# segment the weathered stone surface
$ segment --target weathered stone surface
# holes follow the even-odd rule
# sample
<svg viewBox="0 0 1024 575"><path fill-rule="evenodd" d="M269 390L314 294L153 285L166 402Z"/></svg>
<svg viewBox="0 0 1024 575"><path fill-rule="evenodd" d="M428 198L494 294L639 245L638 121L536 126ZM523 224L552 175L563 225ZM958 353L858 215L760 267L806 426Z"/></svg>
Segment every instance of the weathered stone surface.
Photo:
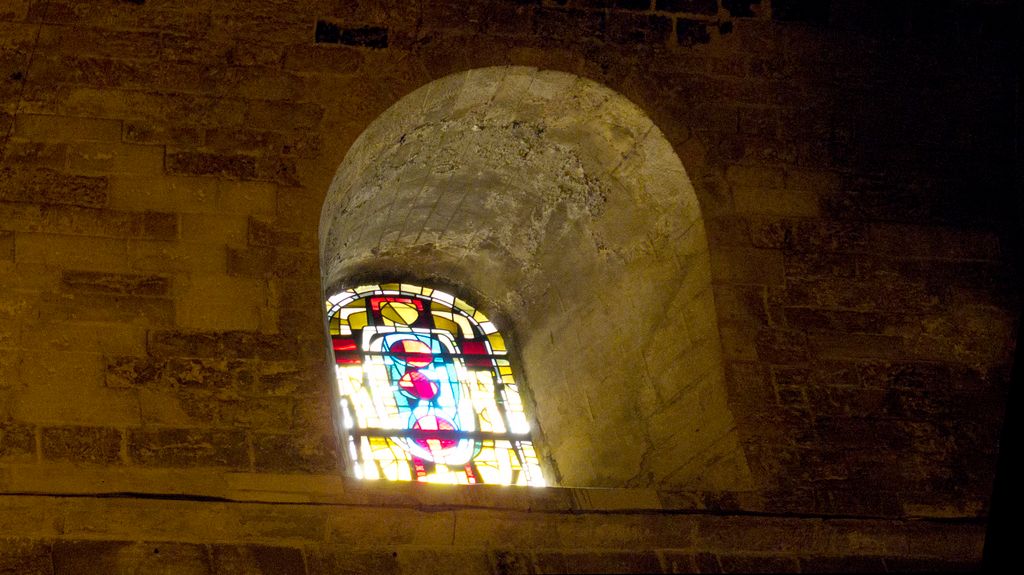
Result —
<svg viewBox="0 0 1024 575"><path fill-rule="evenodd" d="M65 320L89 322L94 321L125 323L143 323L156 326L165 326L174 324L175 313L174 302L170 299L128 295L101 293L66 293L44 297L43 304L52 318Z"/></svg>
<svg viewBox="0 0 1024 575"><path fill-rule="evenodd" d="M536 552L536 561L538 572L545 573L587 573L603 570L622 573L648 573L660 571L660 564L654 553L630 552L621 553L593 551L589 552L579 551L558 553L542 552Z"/></svg>
<svg viewBox="0 0 1024 575"><path fill-rule="evenodd" d="M244 250L229 249L227 268L229 274L233 275L253 277L273 277L280 278L307 277L313 274L316 267L316 256L310 252L269 247L255 247Z"/></svg>
<svg viewBox="0 0 1024 575"><path fill-rule="evenodd" d="M252 179L256 177L256 159L250 156L234 155L222 155L184 151L166 154L166 168L169 174L200 176L218 176L239 179Z"/></svg>
<svg viewBox="0 0 1024 575"><path fill-rule="evenodd" d="M0 202L18 202L46 204L74 205L88 207L102 207L107 203L107 178L69 175L50 169L25 170L3 166L0 170Z"/></svg>
<svg viewBox="0 0 1024 575"><path fill-rule="evenodd" d="M61 283L71 291L114 293L141 296L154 296L167 295L171 282L170 278L158 275L118 274L73 270L64 270L61 275Z"/></svg>
<svg viewBox="0 0 1024 575"><path fill-rule="evenodd" d="M402 572L399 567L396 551L390 551L386 549L360 548L351 546L335 547L326 546L321 550L310 554L308 558L309 575L327 575L337 573L356 572L378 573L385 575L397 574Z"/></svg>
<svg viewBox="0 0 1024 575"><path fill-rule="evenodd" d="M132 462L141 465L153 467L212 467L249 468L248 447L245 432L230 430L223 431L195 429L134 429L128 431L128 454Z"/></svg>
<svg viewBox="0 0 1024 575"><path fill-rule="evenodd" d="M122 435L120 431L115 429L77 426L66 426L64 427L46 427L41 430L41 450L44 458L54 460L66 460L81 463L116 464L121 462L121 449Z"/></svg>
<svg viewBox="0 0 1024 575"><path fill-rule="evenodd" d="M5 573L24 575L54 575L55 573L50 543L25 539L3 538L0 542L0 573Z"/></svg>
<svg viewBox="0 0 1024 575"><path fill-rule="evenodd" d="M0 424L0 460L19 460L30 461L34 458L36 450L35 443L35 430L32 426L16 423L6 422Z"/></svg>
<svg viewBox="0 0 1024 575"><path fill-rule="evenodd" d="M149 358L125 356L107 358L105 380L107 386L116 387L142 386L156 388L193 388L219 390L224 389L245 390L252 386L254 365L250 362L239 360L173 358L164 360Z"/></svg>
<svg viewBox="0 0 1024 575"><path fill-rule="evenodd" d="M751 572L766 573L791 573L799 570L800 566L796 558L765 555L728 555L722 554L718 558L722 573L747 573ZM817 569L819 573L828 569Z"/></svg>
<svg viewBox="0 0 1024 575"><path fill-rule="evenodd" d="M283 230L276 227L270 223L254 218L250 218L248 224L248 244L254 246L277 247L297 247L300 237L298 232Z"/></svg>
<svg viewBox="0 0 1024 575"><path fill-rule="evenodd" d="M182 543L152 542L140 543L125 541L60 541L54 544L53 557L53 566L56 573L108 573L127 572L193 575L211 575L216 572L212 570L205 546Z"/></svg>
<svg viewBox="0 0 1024 575"><path fill-rule="evenodd" d="M212 573L228 575L303 575L307 573L302 551L296 548L279 547L260 545L234 546L222 545L213 545L211 549L212 561Z"/></svg>
<svg viewBox="0 0 1024 575"><path fill-rule="evenodd" d="M272 434L256 433L253 438L255 469L264 471L328 472L339 468L338 448L333 435L319 437L288 434Z"/></svg>
<svg viewBox="0 0 1024 575"><path fill-rule="evenodd" d="M177 215L157 212L139 213L56 205L47 205L39 206L21 203L7 204L0 203L0 217L4 217L6 227L17 232L25 232L125 238L174 239L177 234Z"/></svg>
<svg viewBox="0 0 1024 575"><path fill-rule="evenodd" d="M154 331L150 333L148 349L151 355L158 358L186 357L197 358L223 358L236 359L254 358L271 360L290 359L297 355L298 341L284 336L239 331L211 332Z"/></svg>
<svg viewBox="0 0 1024 575"><path fill-rule="evenodd" d="M0 231L0 261L8 261L13 260L15 248L14 237L14 233L7 231Z"/></svg>

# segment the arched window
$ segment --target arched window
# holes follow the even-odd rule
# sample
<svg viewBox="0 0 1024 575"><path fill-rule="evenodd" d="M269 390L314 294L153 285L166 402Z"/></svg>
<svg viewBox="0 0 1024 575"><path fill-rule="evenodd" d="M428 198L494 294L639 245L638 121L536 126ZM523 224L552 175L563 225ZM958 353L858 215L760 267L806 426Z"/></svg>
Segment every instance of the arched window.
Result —
<svg viewBox="0 0 1024 575"><path fill-rule="evenodd" d="M545 485L530 434L530 428L502 336L484 314L463 300L438 290L401 283L387 283L346 289L327 299L329 328L333 346L347 448L357 477L371 479L409 480L456 484L490 483L512 485Z"/></svg>

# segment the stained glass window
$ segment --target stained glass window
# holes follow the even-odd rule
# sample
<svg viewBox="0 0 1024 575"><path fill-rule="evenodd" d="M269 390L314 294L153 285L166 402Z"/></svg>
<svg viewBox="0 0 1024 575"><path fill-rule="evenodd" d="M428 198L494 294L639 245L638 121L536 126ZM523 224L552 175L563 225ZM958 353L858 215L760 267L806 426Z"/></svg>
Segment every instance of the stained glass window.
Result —
<svg viewBox="0 0 1024 575"><path fill-rule="evenodd" d="M458 484L544 485L529 426L503 338L486 316L467 302L438 290L405 284L391 283L350 288L329 298L326 302L347 444L356 477Z"/></svg>

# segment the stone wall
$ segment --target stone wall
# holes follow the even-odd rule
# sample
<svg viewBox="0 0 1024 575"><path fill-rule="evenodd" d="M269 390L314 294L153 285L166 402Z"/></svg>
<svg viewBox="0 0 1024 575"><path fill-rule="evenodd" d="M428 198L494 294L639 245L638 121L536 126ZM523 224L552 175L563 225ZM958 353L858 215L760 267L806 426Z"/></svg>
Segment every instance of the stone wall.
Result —
<svg viewBox="0 0 1024 575"><path fill-rule="evenodd" d="M0 19L0 537L0 572L88 572L140 566L186 572L286 572L285 564L333 573L352 561L384 571L416 572L422 556L501 573L598 569L733 570L746 566L893 569L977 563L989 500L1019 304L1013 268L1015 211L1000 192L1013 187L1013 4L1000 1L876 3L794 0L517 0L345 1L1 0ZM751 482L743 491L702 492L548 489L510 504L504 492L368 487L342 479L324 345L317 229L325 195L350 146L369 124L402 96L450 73L501 65L532 66L586 77L632 100L666 136L693 183L707 235L725 386ZM694 420L672 413L681 430Z"/></svg>

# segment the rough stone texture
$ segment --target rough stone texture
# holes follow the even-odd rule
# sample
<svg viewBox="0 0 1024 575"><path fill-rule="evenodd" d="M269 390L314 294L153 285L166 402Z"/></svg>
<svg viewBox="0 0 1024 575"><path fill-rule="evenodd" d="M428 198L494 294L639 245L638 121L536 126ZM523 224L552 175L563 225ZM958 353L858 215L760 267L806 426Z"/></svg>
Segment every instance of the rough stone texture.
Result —
<svg viewBox="0 0 1024 575"><path fill-rule="evenodd" d="M71 427L44 428L41 433L41 448L43 457L52 460L66 460L83 463L110 464L120 463L121 445L122 439L121 434L118 430L103 428Z"/></svg>
<svg viewBox="0 0 1024 575"><path fill-rule="evenodd" d="M978 551L984 534L980 526L952 525L940 521L775 519L679 516L654 511L618 513L512 511L508 509L452 509L443 503L418 509L354 501L342 504L309 506L233 502L160 501L125 498L3 496L0 502L6 514L0 517L0 566L12 572L71 573L143 572L148 573L424 573L442 571L459 573L738 572L808 571L950 569L977 568L978 562L961 556ZM9 539L12 530L25 535ZM30 525L18 524L34 517Z"/></svg>
<svg viewBox="0 0 1024 575"><path fill-rule="evenodd" d="M1015 186L1015 5L1004 0L911 3L792 0L594 0L136 1L6 0L0 6L0 489L0 572L282 572L301 563L303 572L417 572L427 561L464 570L528 573L552 569L710 571L789 569L934 570L978 567L1020 308L1018 206L1002 197ZM366 485L341 477L322 320L322 293L351 280L397 278L435 283L477 301L511 338L544 452L569 486L610 486L611 491L452 489ZM375 525L365 515L390 528L429 523L430 533L374 545L352 538ZM320 214L344 223L319 253ZM241 511L226 500L279 502ZM504 66L506 82L488 82L485 69Z"/></svg>

